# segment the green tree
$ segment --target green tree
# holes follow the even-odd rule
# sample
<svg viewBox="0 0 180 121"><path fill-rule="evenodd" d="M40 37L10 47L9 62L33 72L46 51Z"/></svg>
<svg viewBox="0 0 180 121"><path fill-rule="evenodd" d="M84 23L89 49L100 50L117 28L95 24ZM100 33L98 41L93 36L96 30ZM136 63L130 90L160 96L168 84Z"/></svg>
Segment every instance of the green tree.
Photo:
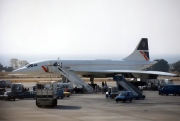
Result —
<svg viewBox="0 0 180 121"><path fill-rule="evenodd" d="M3 66L0 62L0 71L4 70L3 69Z"/></svg>
<svg viewBox="0 0 180 121"><path fill-rule="evenodd" d="M157 60L159 61L151 67L151 70L156 71L170 72L169 71L169 66L167 61L163 59L159 59L161 60ZM157 61L156 59L155 61Z"/></svg>
<svg viewBox="0 0 180 121"><path fill-rule="evenodd" d="M180 61L177 62L173 64L174 71L180 72Z"/></svg>

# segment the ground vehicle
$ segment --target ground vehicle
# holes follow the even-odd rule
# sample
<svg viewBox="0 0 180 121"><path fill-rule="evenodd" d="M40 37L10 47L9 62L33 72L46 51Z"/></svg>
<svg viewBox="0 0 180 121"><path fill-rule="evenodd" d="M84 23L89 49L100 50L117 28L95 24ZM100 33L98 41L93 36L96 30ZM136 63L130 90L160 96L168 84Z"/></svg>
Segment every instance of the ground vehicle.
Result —
<svg viewBox="0 0 180 121"><path fill-rule="evenodd" d="M5 81L0 80L0 88L5 88L6 86L5 85Z"/></svg>
<svg viewBox="0 0 180 121"><path fill-rule="evenodd" d="M163 87L159 89L159 95L165 95L163 94L170 95L168 94L179 95L180 97L180 85L165 85L167 86L163 86Z"/></svg>
<svg viewBox="0 0 180 121"><path fill-rule="evenodd" d="M23 93L23 98L35 98L36 92L34 91L27 91Z"/></svg>
<svg viewBox="0 0 180 121"><path fill-rule="evenodd" d="M118 91L118 87L109 87L107 92L106 93L106 98L111 97L109 98L114 98L121 92Z"/></svg>
<svg viewBox="0 0 180 121"><path fill-rule="evenodd" d="M170 85L174 85L173 80L169 79L165 79L160 81L159 80L159 84L162 88L162 86Z"/></svg>
<svg viewBox="0 0 180 121"><path fill-rule="evenodd" d="M23 94L25 90L24 89L24 85L23 85L20 83L13 83L11 86L11 92L15 94L16 96L16 98L23 99Z"/></svg>
<svg viewBox="0 0 180 121"><path fill-rule="evenodd" d="M13 92L8 91L3 94L5 95L0 95L0 99L3 100L9 100L13 99L15 101L16 96L15 95Z"/></svg>
<svg viewBox="0 0 180 121"><path fill-rule="evenodd" d="M9 88L11 87L12 83L10 81L6 80L5 82L5 86Z"/></svg>
<svg viewBox="0 0 180 121"><path fill-rule="evenodd" d="M125 102L128 101L132 102L132 100L134 97L132 92L130 91L122 91L119 95L115 97L116 102L121 101Z"/></svg>
<svg viewBox="0 0 180 121"><path fill-rule="evenodd" d="M20 83L13 83L11 86L11 92L15 93L16 94L22 94L24 91L24 85L23 85Z"/></svg>
<svg viewBox="0 0 180 121"><path fill-rule="evenodd" d="M57 88L57 96L59 100L59 98L63 99L64 97L64 90L59 88Z"/></svg>
<svg viewBox="0 0 180 121"><path fill-rule="evenodd" d="M57 83L57 87L64 90L67 89L67 91L72 93L73 91L73 87L72 83L68 82L70 83Z"/></svg>
<svg viewBox="0 0 180 121"><path fill-rule="evenodd" d="M71 94L71 92L68 92L64 91L64 93L63 91L64 97L69 97Z"/></svg>
<svg viewBox="0 0 180 121"><path fill-rule="evenodd" d="M35 100L35 96L36 92L34 91L26 91L23 93L16 94L16 98L22 99L25 98L34 98Z"/></svg>
<svg viewBox="0 0 180 121"><path fill-rule="evenodd" d="M0 95L1 95L5 94L3 93L6 92L5 88L0 88Z"/></svg>
<svg viewBox="0 0 180 121"><path fill-rule="evenodd" d="M38 83L37 81L36 88L36 104L38 107L45 106L57 106L57 83L54 81L49 81L51 82L45 81L39 81Z"/></svg>

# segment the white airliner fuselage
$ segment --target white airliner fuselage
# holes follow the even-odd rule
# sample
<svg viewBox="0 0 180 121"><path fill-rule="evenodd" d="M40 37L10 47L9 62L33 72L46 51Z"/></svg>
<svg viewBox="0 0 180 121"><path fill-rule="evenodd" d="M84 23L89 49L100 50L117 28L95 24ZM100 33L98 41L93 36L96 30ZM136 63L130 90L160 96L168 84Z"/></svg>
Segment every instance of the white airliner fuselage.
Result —
<svg viewBox="0 0 180 121"><path fill-rule="evenodd" d="M151 66L157 62L153 61L132 61L114 60L48 60L44 61L41 61L32 63L25 66L19 69L15 70L16 73L17 71L22 74L33 74L37 75L48 74L53 74L51 73L48 73L48 68L54 64L56 62L63 65L61 66L65 68L71 70L72 70L78 74L79 75L86 75L94 73L95 75L95 70L97 70L97 73L96 78L100 73L102 77L102 75L104 72L101 73L100 71L107 70L142 70L146 68ZM57 73L53 73L54 74L59 74Z"/></svg>

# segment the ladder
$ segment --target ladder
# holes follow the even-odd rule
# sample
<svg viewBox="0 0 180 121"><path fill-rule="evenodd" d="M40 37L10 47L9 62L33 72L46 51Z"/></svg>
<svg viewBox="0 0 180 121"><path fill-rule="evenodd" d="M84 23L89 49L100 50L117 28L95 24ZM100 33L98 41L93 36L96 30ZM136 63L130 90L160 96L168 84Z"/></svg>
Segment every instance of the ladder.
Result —
<svg viewBox="0 0 180 121"><path fill-rule="evenodd" d="M74 73L74 71L66 69L60 66L55 66L59 69L57 69L59 73L65 77L70 81L77 86L79 86L79 85L86 89L88 93L93 93L93 88L85 82L77 75Z"/></svg>
<svg viewBox="0 0 180 121"><path fill-rule="evenodd" d="M126 80L123 76L115 76L113 79L125 89L131 91L132 91L133 95L137 98L143 98L143 96L139 89Z"/></svg>

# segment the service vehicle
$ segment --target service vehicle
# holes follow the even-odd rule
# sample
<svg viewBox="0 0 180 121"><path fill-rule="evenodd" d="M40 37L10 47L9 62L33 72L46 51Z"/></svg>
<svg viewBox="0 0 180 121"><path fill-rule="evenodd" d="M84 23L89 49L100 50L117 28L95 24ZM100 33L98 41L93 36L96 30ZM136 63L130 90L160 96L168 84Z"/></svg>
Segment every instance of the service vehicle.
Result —
<svg viewBox="0 0 180 121"><path fill-rule="evenodd" d="M165 94L166 95L173 94L174 96L179 95L180 97L180 85L165 85L167 86L163 86L163 87L159 89L159 95L164 95Z"/></svg>
<svg viewBox="0 0 180 121"><path fill-rule="evenodd" d="M36 96L35 98L36 94L36 91L27 91L23 93L23 98L34 98L35 100Z"/></svg>
<svg viewBox="0 0 180 121"><path fill-rule="evenodd" d="M128 101L132 102L132 101L134 97L133 93L131 92L133 91L122 91L119 95L115 97L115 100L116 102L121 101L125 102Z"/></svg>
<svg viewBox="0 0 180 121"><path fill-rule="evenodd" d="M59 98L63 99L64 97L64 90L60 88L57 88L57 96L58 100Z"/></svg>
<svg viewBox="0 0 180 121"><path fill-rule="evenodd" d="M57 83L57 87L60 89L62 89L72 93L73 91L73 84L69 82L67 83L59 83L61 82Z"/></svg>
<svg viewBox="0 0 180 121"><path fill-rule="evenodd" d="M70 97L71 93L72 92L68 92L64 91L64 93L63 91L64 97Z"/></svg>
<svg viewBox="0 0 180 121"><path fill-rule="evenodd" d="M12 82L7 80L5 80L5 85L7 88L11 88Z"/></svg>
<svg viewBox="0 0 180 121"><path fill-rule="evenodd" d="M0 88L0 95L1 95L5 94L3 93L6 92L5 88Z"/></svg>
<svg viewBox="0 0 180 121"><path fill-rule="evenodd" d="M36 105L39 107L45 106L49 106L54 107L52 106L57 106L57 82L53 81L47 82L49 81L39 81L38 83L37 81L36 88Z"/></svg>
<svg viewBox="0 0 180 121"><path fill-rule="evenodd" d="M3 100L8 100L8 101L12 99L15 101L16 96L15 95L13 92L7 91L6 92L5 91L3 95L0 95L0 99Z"/></svg>
<svg viewBox="0 0 180 121"><path fill-rule="evenodd" d="M24 85L21 83L12 83L11 88L11 92L15 93L16 94L22 94L24 91Z"/></svg>
<svg viewBox="0 0 180 121"><path fill-rule="evenodd" d="M106 98L110 98L109 97L113 99L114 98L121 92L118 90L118 87L109 87L107 93L106 91L106 96L105 94Z"/></svg>
<svg viewBox="0 0 180 121"><path fill-rule="evenodd" d="M0 80L0 88L5 88L6 87L5 82L6 81Z"/></svg>

